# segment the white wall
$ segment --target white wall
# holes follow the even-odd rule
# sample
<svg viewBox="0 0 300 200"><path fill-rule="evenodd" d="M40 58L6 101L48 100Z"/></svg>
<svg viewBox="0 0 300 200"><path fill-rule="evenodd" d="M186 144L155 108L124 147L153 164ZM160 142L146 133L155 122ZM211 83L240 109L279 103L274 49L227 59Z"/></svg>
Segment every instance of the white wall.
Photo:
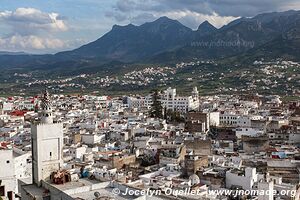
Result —
<svg viewBox="0 0 300 200"><path fill-rule="evenodd" d="M218 112L210 112L209 115L210 126L219 126L220 122L220 113Z"/></svg>
<svg viewBox="0 0 300 200"><path fill-rule="evenodd" d="M255 136L260 133L262 133L261 131L256 129L250 128L237 128L235 129L237 138L241 139L243 135L244 136Z"/></svg>
<svg viewBox="0 0 300 200"><path fill-rule="evenodd" d="M7 192L10 191L16 192L17 190L17 181L15 177L15 169L13 157L13 151L11 150L0 150L0 180L2 180L2 187L4 184L5 188L5 195L7 195Z"/></svg>
<svg viewBox="0 0 300 200"><path fill-rule="evenodd" d="M241 186L243 189L247 190L251 190L253 186L254 183L257 182L257 177L256 168L246 168L245 170L245 174L244 176L240 176L237 174L230 171L227 171L226 174L226 188L228 188L228 189L233 185Z"/></svg>
<svg viewBox="0 0 300 200"><path fill-rule="evenodd" d="M82 143L87 144L94 144L98 143L105 137L104 135L90 134L83 134L81 135Z"/></svg>
<svg viewBox="0 0 300 200"><path fill-rule="evenodd" d="M268 194L264 195L258 195L258 200L272 200L274 199L273 195L274 183L273 181L269 182L259 182L258 185L258 191L264 191L264 192L268 191L270 193L267 195Z"/></svg>

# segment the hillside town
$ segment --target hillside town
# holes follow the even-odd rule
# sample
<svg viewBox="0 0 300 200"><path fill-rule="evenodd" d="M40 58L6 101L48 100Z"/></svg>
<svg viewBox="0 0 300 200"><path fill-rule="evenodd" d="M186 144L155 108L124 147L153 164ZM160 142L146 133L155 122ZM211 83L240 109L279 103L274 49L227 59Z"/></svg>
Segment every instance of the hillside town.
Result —
<svg viewBox="0 0 300 200"><path fill-rule="evenodd" d="M194 199L213 200L217 199L290 200L300 200L300 100L283 101L279 95L224 95L200 96L197 87L190 88L187 95L178 94L176 88L169 87L161 91L156 90L146 95L114 96L116 97L93 95L67 95L51 93L46 90L35 96L28 97L14 96L0 97L0 199L7 200L19 199L26 200L50 199L54 200L85 199L89 200L98 199L104 200L123 199ZM145 78L143 73L133 72L125 75L129 80ZM273 68L264 66L263 73L272 73ZM159 76L166 77L162 70Z"/></svg>
<svg viewBox="0 0 300 200"><path fill-rule="evenodd" d="M56 93L74 93L84 91L94 92L100 89L103 91L110 91L112 94L126 92L130 94L135 91L144 93L149 90L157 88L165 88L174 85L178 85L178 90L185 92L184 85L199 86L203 93L212 95L219 94L237 94L241 92L256 92L266 94L277 94L291 96L299 96L300 79L299 75L300 71L300 63L287 60L282 60L266 61L262 60L254 60L250 66L225 66L214 61L205 61L181 62L173 65L139 66L133 68L125 65L123 66L124 70L110 73L103 72L99 73L76 73L76 75L69 75L60 77L44 76L38 73L20 73L8 74L2 85L10 83L9 87L0 88L0 93L8 94L12 91L17 91L22 94L35 94L42 89L46 87Z"/></svg>

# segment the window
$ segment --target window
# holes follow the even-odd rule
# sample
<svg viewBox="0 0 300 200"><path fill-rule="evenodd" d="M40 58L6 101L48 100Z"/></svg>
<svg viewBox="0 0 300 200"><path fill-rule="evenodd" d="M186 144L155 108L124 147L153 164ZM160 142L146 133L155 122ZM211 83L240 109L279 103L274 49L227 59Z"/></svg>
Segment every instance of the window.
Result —
<svg viewBox="0 0 300 200"><path fill-rule="evenodd" d="M8 164L11 162L8 160L5 162Z"/></svg>
<svg viewBox="0 0 300 200"><path fill-rule="evenodd" d="M50 152L50 158L52 156L52 152Z"/></svg>

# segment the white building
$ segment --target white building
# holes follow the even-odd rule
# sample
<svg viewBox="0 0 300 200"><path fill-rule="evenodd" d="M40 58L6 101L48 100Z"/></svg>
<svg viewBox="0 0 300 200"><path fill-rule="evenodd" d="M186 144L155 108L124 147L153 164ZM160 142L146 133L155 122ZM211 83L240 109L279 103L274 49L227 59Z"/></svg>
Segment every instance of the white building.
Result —
<svg viewBox="0 0 300 200"><path fill-rule="evenodd" d="M17 150L18 149L2 149L4 150L0 150L0 181L1 179L0 188L0 196L10 197L14 197L14 195L18 193L18 190L17 179L21 179L30 177L31 175L31 153L29 152L25 153Z"/></svg>
<svg viewBox="0 0 300 200"><path fill-rule="evenodd" d="M219 126L220 124L220 112L209 112L206 110L202 112L207 113L208 113L209 119L209 125L212 126Z"/></svg>
<svg viewBox="0 0 300 200"><path fill-rule="evenodd" d="M0 150L0 157L1 155L0 164L0 181L1 179L0 188L0 197L3 196L8 197L6 196L10 196L17 191L17 187L15 175L15 168L13 160L13 151L11 150Z"/></svg>
<svg viewBox="0 0 300 200"><path fill-rule="evenodd" d="M72 157L73 159L82 160L83 160L83 157L84 155L87 151L87 146L75 147L77 146L73 146L69 147L69 148L67 152L67 155Z"/></svg>
<svg viewBox="0 0 300 200"><path fill-rule="evenodd" d="M96 144L101 142L101 140L105 139L105 135L93 134L83 134L82 133L81 138L83 144L91 145Z"/></svg>
<svg viewBox="0 0 300 200"><path fill-rule="evenodd" d="M225 112L220 114L220 124L225 125L227 125L237 127L251 127L251 120L258 120L262 118L261 116L244 115L244 114L242 115L231 112Z"/></svg>
<svg viewBox="0 0 300 200"><path fill-rule="evenodd" d="M169 88L163 92L161 100L162 106L168 110L177 111L182 112L180 113L185 113L192 110L198 110L199 106L199 99L197 87L195 87L192 92L192 96L177 96L176 91L176 89Z"/></svg>
<svg viewBox="0 0 300 200"><path fill-rule="evenodd" d="M252 190L253 185L257 182L258 178L258 174L256 172L256 168L250 168L248 167L243 171L235 169L227 171L226 174L226 188L230 189L233 186L240 186L245 190Z"/></svg>
<svg viewBox="0 0 300 200"><path fill-rule="evenodd" d="M197 87L194 87L191 96L177 96L176 90L175 88L171 88L169 87L168 89L163 91L160 95L160 97L159 101L161 101L162 107L168 110L177 111L181 113L185 113L192 110L198 111L200 103L199 102L199 97ZM145 97L145 106L150 108L153 103L152 99L152 95L149 95Z"/></svg>
<svg viewBox="0 0 300 200"><path fill-rule="evenodd" d="M242 127L238 128L235 129L237 138L241 139L243 135L244 136L257 136L264 133L263 132L263 131L257 129L251 128L240 128Z"/></svg>
<svg viewBox="0 0 300 200"><path fill-rule="evenodd" d="M274 182L272 181L268 182L264 181L260 181L258 184L258 191L265 191L265 194L258 195L258 200L273 200L274 198L274 192L273 194L274 186Z"/></svg>
<svg viewBox="0 0 300 200"><path fill-rule="evenodd" d="M4 113L9 112L11 112L13 110L14 106L14 104L9 102L3 102L2 107L2 109Z"/></svg>
<svg viewBox="0 0 300 200"><path fill-rule="evenodd" d="M139 108L145 107L146 103L146 99L143 97L128 97L127 100L128 108L132 108L130 109L134 108L141 109Z"/></svg>

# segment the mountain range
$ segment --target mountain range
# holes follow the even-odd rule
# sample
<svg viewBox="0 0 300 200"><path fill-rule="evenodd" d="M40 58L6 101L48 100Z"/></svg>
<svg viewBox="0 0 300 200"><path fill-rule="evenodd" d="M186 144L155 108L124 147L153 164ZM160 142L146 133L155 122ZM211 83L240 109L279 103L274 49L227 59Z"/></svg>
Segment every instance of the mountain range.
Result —
<svg viewBox="0 0 300 200"><path fill-rule="evenodd" d="M179 22L165 17L138 26L131 24L124 26L114 25L110 31L97 40L70 51L66 51L51 55L29 55L22 52L18 53L0 52L0 68L35 68L39 69L58 68L75 68L100 66L111 62L134 63L171 63L196 59L227 59L233 61L249 61L253 62L253 59L265 59L286 58L294 60L299 60L300 50L300 11L292 11L267 13L261 14L251 18L240 18L218 29L206 21L199 25L198 30L193 30L183 25Z"/></svg>

